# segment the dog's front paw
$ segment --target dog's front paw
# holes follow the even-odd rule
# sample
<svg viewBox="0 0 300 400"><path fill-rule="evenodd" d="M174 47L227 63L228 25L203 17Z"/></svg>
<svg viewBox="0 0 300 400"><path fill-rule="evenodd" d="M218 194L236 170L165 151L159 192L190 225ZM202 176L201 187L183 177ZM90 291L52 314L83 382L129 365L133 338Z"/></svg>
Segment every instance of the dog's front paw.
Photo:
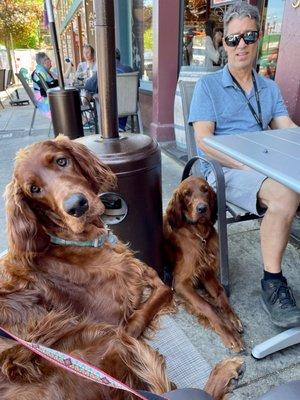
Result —
<svg viewBox="0 0 300 400"><path fill-rule="evenodd" d="M40 378L42 374L36 362L35 363L36 358L34 354L27 349L21 345L17 345L7 350L3 351L0 356L0 364L2 373L11 381L30 382L36 381Z"/></svg>

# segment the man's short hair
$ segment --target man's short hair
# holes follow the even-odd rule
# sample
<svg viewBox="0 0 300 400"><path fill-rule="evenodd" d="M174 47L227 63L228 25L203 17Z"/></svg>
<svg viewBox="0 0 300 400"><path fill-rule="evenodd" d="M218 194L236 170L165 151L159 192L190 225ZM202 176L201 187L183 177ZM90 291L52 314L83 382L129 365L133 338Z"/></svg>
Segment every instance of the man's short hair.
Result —
<svg viewBox="0 0 300 400"><path fill-rule="evenodd" d="M223 19L224 29L224 36L228 35L227 34L228 29L228 25L231 21L232 20L236 18L241 19L247 17L251 19L255 20L257 31L261 30L260 29L260 16L258 8L255 6L251 5L244 1L239 1L234 4L230 6L226 12L225 11Z"/></svg>
<svg viewBox="0 0 300 400"><path fill-rule="evenodd" d="M38 52L35 57L36 59L36 63L40 65L43 65L44 61L49 58L45 52Z"/></svg>

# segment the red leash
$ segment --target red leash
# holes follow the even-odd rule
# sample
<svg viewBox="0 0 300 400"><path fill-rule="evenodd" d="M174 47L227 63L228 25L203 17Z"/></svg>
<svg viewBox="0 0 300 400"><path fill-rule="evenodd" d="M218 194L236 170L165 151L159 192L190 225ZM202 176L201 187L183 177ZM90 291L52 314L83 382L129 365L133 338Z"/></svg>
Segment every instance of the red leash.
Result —
<svg viewBox="0 0 300 400"><path fill-rule="evenodd" d="M138 398L144 400L148 400L148 399L118 380L112 377L103 371L83 361L64 353L33 342L28 342L16 336L0 326L0 331L4 332L4 337L16 340L19 343L36 354L37 354L57 366L77 375L102 385L108 386L116 389L120 389L129 392Z"/></svg>

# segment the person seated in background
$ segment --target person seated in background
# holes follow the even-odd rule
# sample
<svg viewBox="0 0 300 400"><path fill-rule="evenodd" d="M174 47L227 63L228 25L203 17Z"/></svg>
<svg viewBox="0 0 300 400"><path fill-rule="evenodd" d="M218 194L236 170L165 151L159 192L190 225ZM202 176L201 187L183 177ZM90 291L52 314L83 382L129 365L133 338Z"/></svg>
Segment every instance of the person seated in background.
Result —
<svg viewBox="0 0 300 400"><path fill-rule="evenodd" d="M220 28L216 28L214 29L213 38L213 42L214 48L218 50L219 54L219 59L217 63L213 62L213 66L223 66L226 64L227 60L227 58L226 53L224 48L222 38L223 40L223 30Z"/></svg>
<svg viewBox="0 0 300 400"><path fill-rule="evenodd" d="M76 70L75 77L76 83L79 83L84 84L84 82L96 72L97 68L95 57L95 52L94 48L90 45L86 43L83 47L83 55L84 61L79 63Z"/></svg>
<svg viewBox="0 0 300 400"><path fill-rule="evenodd" d="M45 52L38 52L36 55L36 66L31 76L33 83L34 96L37 102L37 107L47 118L51 119L51 115L49 103L48 99L47 94L41 82L39 75L43 78L49 88L53 88L58 86L58 81L51 71L52 65L51 60Z"/></svg>
<svg viewBox="0 0 300 400"><path fill-rule="evenodd" d="M208 20L205 25L205 35L206 35L204 40L205 52L205 57L204 66L210 69L213 65L215 62L218 66L219 64L220 54L218 50L218 47L216 47L214 42L213 41L213 34L214 22L210 20Z"/></svg>
<svg viewBox="0 0 300 400"><path fill-rule="evenodd" d="M120 51L117 47L115 51L116 63L116 74L133 72L133 69L128 65L122 64L121 62L121 58ZM84 86L84 89L93 94L99 93L98 92L98 82L97 71L96 71L91 78L87 79ZM121 131L125 131L127 121L127 117L122 117L120 118L119 119L119 128Z"/></svg>

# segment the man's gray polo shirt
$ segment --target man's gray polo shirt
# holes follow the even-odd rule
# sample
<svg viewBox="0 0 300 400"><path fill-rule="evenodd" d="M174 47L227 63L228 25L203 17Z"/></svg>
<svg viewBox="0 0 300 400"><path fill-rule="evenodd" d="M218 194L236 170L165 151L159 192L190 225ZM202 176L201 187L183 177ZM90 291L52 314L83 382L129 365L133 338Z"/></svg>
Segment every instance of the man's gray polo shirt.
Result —
<svg viewBox="0 0 300 400"><path fill-rule="evenodd" d="M233 81L228 69L228 64L223 69L211 74L205 75L199 79L195 87L190 109L189 122L192 123L198 121L210 121L215 122L215 135L219 135L240 134L244 132L257 131L261 130L249 108L246 100L243 94ZM253 70L257 85L261 107L262 117L264 130L268 129L268 126L274 117L287 116L288 112L282 98L278 85L271 79L262 77ZM246 94L258 116L258 110L254 88L252 88L251 92ZM206 177L209 171L206 162L201 168ZM198 149L199 156L204 153Z"/></svg>

